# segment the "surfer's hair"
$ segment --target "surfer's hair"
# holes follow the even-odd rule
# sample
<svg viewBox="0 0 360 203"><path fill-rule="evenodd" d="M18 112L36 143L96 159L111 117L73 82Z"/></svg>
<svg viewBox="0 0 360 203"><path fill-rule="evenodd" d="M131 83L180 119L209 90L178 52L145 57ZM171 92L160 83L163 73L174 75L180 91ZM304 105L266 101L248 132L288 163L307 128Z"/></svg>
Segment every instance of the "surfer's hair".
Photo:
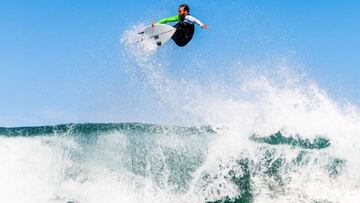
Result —
<svg viewBox="0 0 360 203"><path fill-rule="evenodd" d="M186 4L182 4L178 7L183 7L184 11L190 12L190 9L188 5Z"/></svg>

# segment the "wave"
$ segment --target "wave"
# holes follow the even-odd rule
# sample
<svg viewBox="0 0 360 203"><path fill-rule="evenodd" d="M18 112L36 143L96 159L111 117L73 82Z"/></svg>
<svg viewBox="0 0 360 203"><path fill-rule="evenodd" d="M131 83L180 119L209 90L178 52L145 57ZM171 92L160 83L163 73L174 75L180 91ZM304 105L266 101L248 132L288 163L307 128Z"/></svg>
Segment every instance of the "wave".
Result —
<svg viewBox="0 0 360 203"><path fill-rule="evenodd" d="M357 137L360 133L360 114L357 107L348 103L339 103L333 99L321 88L305 74L293 71L290 65L282 60L278 63L266 65L265 70L253 68L262 64L246 64L235 62L231 65L222 67L221 72L205 82L200 83L190 77L182 76L174 77L165 70L176 66L177 60L173 64L162 56L172 54L171 44L168 49L151 50L132 44L127 44L131 31L122 36L123 47L129 59L126 67L136 73L135 77L140 76L144 86L148 87L162 105L170 109L172 113L193 125L200 123L210 125L217 133L202 145L207 145L201 163L191 174L189 187L182 191L186 199L181 202L357 202L360 198L356 191L360 186L360 162L353 158L360 155L359 141ZM199 63L187 62L187 69L196 68ZM209 70L218 68L204 62Z"/></svg>
<svg viewBox="0 0 360 203"><path fill-rule="evenodd" d="M321 137L311 140L300 135L292 136L287 135L280 131L272 135L250 135L248 138L256 149L256 156L254 157L244 151L228 160L218 160L211 170L202 168L208 160L210 143L219 136L219 129L214 129L209 126L189 127L159 125L135 123L103 123L93 124L86 124L70 124L50 126L7 128L0 128L0 150L3 155L0 162L13 164L3 166L0 173L10 175L8 181L2 181L1 186L6 188L6 194L1 199L11 202L17 202L22 199L17 197L27 198L39 202L115 202L120 201L131 202L135 201L188 202L253 202L259 191L258 179L262 179L261 187L267 187L268 191L278 195L289 190L289 184L293 175L300 171L319 168L330 181L342 176L347 165L347 161L323 151L330 147L330 140ZM29 186L37 183L35 187L12 188L11 185L23 184ZM311 199L320 202L328 199ZM102 191L89 194L91 190ZM305 201L310 200L306 197L300 197ZM20 192L21 196L11 196ZM116 195L113 191L120 192ZM24 174L23 170L29 171ZM230 190L232 194L228 195Z"/></svg>
<svg viewBox="0 0 360 203"><path fill-rule="evenodd" d="M190 133L191 134L199 134L202 132L215 132L208 126L200 126L199 128L193 127L170 126L149 124L137 123L85 123L83 124L67 124L48 126L24 127L18 127L8 128L0 127L0 136L15 137L20 136L24 137L43 136L69 135L74 136L86 136L104 134L113 132L122 133L146 133L150 134L169 133L181 134L185 135Z"/></svg>
<svg viewBox="0 0 360 203"><path fill-rule="evenodd" d="M225 80L218 75L202 83L182 75L173 76L166 70L176 65L166 58L172 53L171 45L155 49L132 43L140 26L136 26L121 37L121 47L126 60L123 65L134 79L141 82L159 104L167 109L177 122L173 125L162 125L135 123L68 124L52 126L8 128L0 128L0 202L95 202L231 202L358 202L360 198L360 162L357 158L360 154L360 145L358 137L360 133L360 113L356 106L337 102L315 83L307 79L306 75L294 73L283 63L277 71L261 72L238 63L222 68ZM187 66L191 69L199 64L188 61Z"/></svg>

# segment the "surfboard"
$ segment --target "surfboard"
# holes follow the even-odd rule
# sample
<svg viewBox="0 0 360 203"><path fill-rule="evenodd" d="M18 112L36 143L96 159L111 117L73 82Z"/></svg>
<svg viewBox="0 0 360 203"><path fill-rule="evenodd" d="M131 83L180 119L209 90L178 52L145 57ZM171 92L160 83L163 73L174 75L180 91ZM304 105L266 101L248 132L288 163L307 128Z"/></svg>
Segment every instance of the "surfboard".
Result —
<svg viewBox="0 0 360 203"><path fill-rule="evenodd" d="M143 35L141 39L137 41L140 42L146 40L148 40L154 43L158 46L162 46L163 45L172 37L176 30L174 27L164 24L158 24L160 25L155 25L154 27L150 25L151 26L146 27L144 31L139 33L139 34Z"/></svg>

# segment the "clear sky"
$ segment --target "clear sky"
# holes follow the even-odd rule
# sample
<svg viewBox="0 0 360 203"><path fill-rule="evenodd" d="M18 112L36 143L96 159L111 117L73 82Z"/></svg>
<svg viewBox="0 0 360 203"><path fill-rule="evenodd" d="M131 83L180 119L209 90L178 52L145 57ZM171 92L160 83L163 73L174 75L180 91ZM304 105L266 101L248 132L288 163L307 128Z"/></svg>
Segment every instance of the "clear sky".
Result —
<svg viewBox="0 0 360 203"><path fill-rule="evenodd" d="M175 15L179 3L188 3L194 16L199 18L212 28L205 31L197 30L194 39L188 47L174 50L168 55L172 60L193 59L199 60L205 65L198 73L222 71L222 66L205 66L209 64L232 63L239 60L258 62L284 57L299 68L335 99L344 100L360 105L360 1L323 0L311 1L296 0L290 1L271 0L249 1L231 0L203 1L198 0L182 1L171 0L103 1L43 1L1 0L0 8L0 126L42 125L75 122L122 122L127 121L162 122L167 118L151 116L163 110L156 102L147 89L137 82L122 67L124 58L119 41L121 34L131 26L141 23L149 23L160 18ZM170 73L179 73L188 71L180 67L171 67Z"/></svg>

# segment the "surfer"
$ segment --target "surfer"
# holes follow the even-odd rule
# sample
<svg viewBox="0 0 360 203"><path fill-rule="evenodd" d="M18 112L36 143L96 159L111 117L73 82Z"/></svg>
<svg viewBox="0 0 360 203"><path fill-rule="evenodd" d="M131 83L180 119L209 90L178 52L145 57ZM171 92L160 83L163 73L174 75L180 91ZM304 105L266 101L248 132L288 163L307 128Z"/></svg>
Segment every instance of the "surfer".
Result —
<svg viewBox="0 0 360 203"><path fill-rule="evenodd" d="M188 44L191 40L193 36L195 29L195 25L193 24L197 24L203 29L207 28L209 27L201 22L201 21L194 17L190 15L190 10L188 5L184 4L182 4L181 6L180 4L178 11L178 15L162 19L157 22L152 24L153 27L157 24L163 24L171 22L179 22L173 27L177 29L176 30L176 31L172 37L172 39L178 46L182 47Z"/></svg>

